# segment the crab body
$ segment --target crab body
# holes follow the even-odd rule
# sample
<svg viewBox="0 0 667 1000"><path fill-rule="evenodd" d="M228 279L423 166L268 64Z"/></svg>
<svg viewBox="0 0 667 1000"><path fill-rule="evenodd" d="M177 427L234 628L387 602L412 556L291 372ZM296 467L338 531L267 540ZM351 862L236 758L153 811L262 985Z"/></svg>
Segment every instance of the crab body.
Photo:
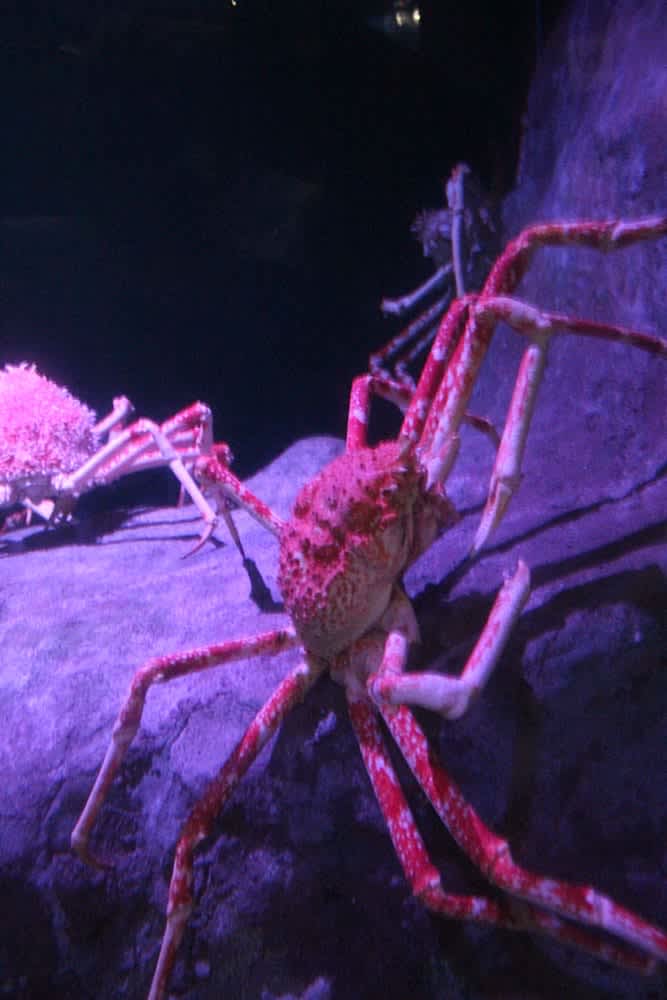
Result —
<svg viewBox="0 0 667 1000"><path fill-rule="evenodd" d="M295 502L292 517L284 526L280 538L279 586L292 621L306 648L323 657L334 656L380 621L389 604L393 588L411 562L430 544L438 531L453 520L453 509L445 498L425 491L425 476L410 449L388 441L374 448L364 448L340 455L302 488Z"/></svg>
<svg viewBox="0 0 667 1000"><path fill-rule="evenodd" d="M525 869L513 859L509 844L486 826L431 751L411 707L419 706L452 721L460 717L484 688L530 595L530 574L522 560L501 587L480 636L459 677L426 670L408 670L409 647L419 637L416 616L400 584L404 571L457 516L443 488L458 452L460 424L497 321L503 320L528 339L494 465L486 504L472 549L477 554L499 522L520 482L521 460L551 336L564 331L605 339L667 357L667 341L616 326L539 310L510 295L538 247L579 244L603 251L667 234L667 216L632 221L539 224L526 230L506 247L481 292L455 300L440 324L416 388L378 371L355 378L350 397L345 451L299 491L290 520L284 522L233 478L214 452L196 463L196 475L225 500L244 507L280 540L278 583L291 621L280 629L147 661L134 675L98 776L72 834L72 846L85 861L99 865L89 847L90 834L110 785L139 726L150 686L241 659L301 647L302 659L291 669L259 711L188 817L177 845L169 892L166 926L148 1000L162 999L193 902L193 856L241 779L282 720L326 671L344 686L352 729L401 866L414 894L433 914L544 934L637 971L650 972L658 961L667 961L667 934L590 886L561 882ZM449 892L431 860L401 787L378 715L449 833L497 890L490 894L462 895ZM397 440L369 447L368 426L372 396L379 395L401 407L403 418Z"/></svg>
<svg viewBox="0 0 667 1000"><path fill-rule="evenodd" d="M38 373L34 366L22 364L0 370L0 507L7 507L28 500L38 503L59 493L63 479L93 455L99 445L94 412L63 388Z"/></svg>

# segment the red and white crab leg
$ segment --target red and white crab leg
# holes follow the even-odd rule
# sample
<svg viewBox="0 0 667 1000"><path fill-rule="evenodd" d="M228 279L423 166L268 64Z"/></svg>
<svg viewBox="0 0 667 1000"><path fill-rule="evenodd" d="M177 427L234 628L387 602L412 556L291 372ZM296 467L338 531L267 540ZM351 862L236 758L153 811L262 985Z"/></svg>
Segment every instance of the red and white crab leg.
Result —
<svg viewBox="0 0 667 1000"><path fill-rule="evenodd" d="M503 651L513 629L530 594L530 574L526 565L520 560L514 575L506 580L496 598L483 630L460 676L453 677L433 672L403 672L409 651L405 629L393 628L389 633L379 669L368 681L368 691L378 706L405 704L417 705L434 711L449 719L460 718L485 686Z"/></svg>
<svg viewBox="0 0 667 1000"><path fill-rule="evenodd" d="M168 465L199 510L205 523L202 538L207 540L217 525L217 517L184 465L182 458L158 425L147 419L141 419L124 429L112 434L110 440L73 473L59 477L58 489L75 494L82 492L86 487L100 481L110 483L134 468L139 468L142 454L154 445L162 458L157 464Z"/></svg>
<svg viewBox="0 0 667 1000"><path fill-rule="evenodd" d="M519 903L510 897L490 898L478 895L456 894L445 891L438 871L431 861L387 751L372 704L366 696L348 689L348 706L351 720L377 800L386 822L394 848L413 893L422 904L438 915L455 919L467 919L515 930L532 930L587 951L600 958L642 972L650 972L655 962L641 950L625 943L602 938L597 931L568 922L552 912L525 902ZM471 808L461 799L459 803L463 822L473 821L481 825ZM493 848L505 843L488 831Z"/></svg>
<svg viewBox="0 0 667 1000"><path fill-rule="evenodd" d="M429 477L429 484L445 481L455 460L458 447L458 430L481 365L489 346L497 319L492 310L485 310L485 300L512 293L525 273L533 254L538 247L577 245L605 251L621 248L637 242L662 235L667 231L667 217L656 216L631 222L609 221L541 224L527 228L509 244L494 266L474 306L470 310L465 329L456 347L453 357L441 382L428 416L420 444Z"/></svg>
<svg viewBox="0 0 667 1000"><path fill-rule="evenodd" d="M580 319L541 310L508 296L492 296L479 302L475 309L483 315L506 322L515 330L532 338L533 342L524 353L514 388L502 437L492 473L487 500L470 554L478 553L500 521L521 480L521 466L528 432L538 391L545 368L549 339L556 334L570 333L615 341L659 355L667 357L667 342L655 336L614 325Z"/></svg>
<svg viewBox="0 0 667 1000"><path fill-rule="evenodd" d="M118 442L118 451L113 451L109 472L111 481L133 471L164 466L165 456L151 429L142 428L140 420L126 428L117 426L132 409L132 404L124 397L114 400L114 410L94 427L97 438L109 435L109 443ZM159 430L177 452L180 459L187 466L202 454L208 454L213 449L212 416L210 408L201 402L196 402L185 408L161 424ZM105 468L97 471L95 480L106 476ZM228 457L231 463L231 449Z"/></svg>
<svg viewBox="0 0 667 1000"><path fill-rule="evenodd" d="M346 441L346 451L352 451L366 447L368 443L368 427L372 397L376 396L393 403L405 414L401 432L403 443L407 446L417 440L429 407L445 366L451 355L456 338L462 330L461 313L467 309L468 300L461 300L452 307L454 323L443 322L436 335L443 346L430 351L426 362L425 371L420 380L420 388L416 389L407 375L394 378L383 372L375 372L358 376L353 381L349 399ZM496 448L499 443L499 436L490 421L466 412L462 419L490 438Z"/></svg>
<svg viewBox="0 0 667 1000"><path fill-rule="evenodd" d="M485 825L450 777L430 752L426 738L408 707L379 706L384 719L414 775L452 836L483 874L496 886L528 903L533 907L526 916L529 924L558 938L571 941L569 928L563 933L556 927L543 927L536 915L542 909L588 926L597 928L619 939L621 944L610 945L600 942L599 954L625 964L629 952L621 946L623 942L630 946L629 961L637 960L636 949L645 953L644 971L651 971L654 965L651 957L667 961L667 934L590 886L577 885L538 875L523 868L513 860L508 842L495 834ZM608 947L618 952L615 956L602 950Z"/></svg>
<svg viewBox="0 0 667 1000"><path fill-rule="evenodd" d="M205 489L218 496L223 511L226 501L231 501L248 512L256 521L276 536L280 535L284 522L270 507L248 489L231 471L228 466L228 447L223 444L215 444L210 455L204 455L195 462L194 467L195 476Z"/></svg>
<svg viewBox="0 0 667 1000"><path fill-rule="evenodd" d="M405 411L412 396L411 388L386 374L378 373L359 375L353 381L349 397L346 439L346 451L353 451L367 446L367 433L372 395L377 396L395 404L401 411Z"/></svg>
<svg viewBox="0 0 667 1000"><path fill-rule="evenodd" d="M105 800L110 786L139 727L148 690L155 683L163 683L176 678L261 654L273 655L300 644L293 626L252 637L228 641L182 653L155 658L143 665L133 676L128 693L114 725L111 741L93 787L71 835L71 846L82 859L96 867L109 867L105 863L95 858L89 848L90 831Z"/></svg>
<svg viewBox="0 0 667 1000"><path fill-rule="evenodd" d="M210 834L214 823L229 797L261 750L276 731L282 720L304 695L326 669L326 662L310 656L290 671L254 718L237 746L194 807L182 830L176 850L168 897L166 926L148 1000L162 1000L180 941L193 906L192 893L192 870L194 849Z"/></svg>
<svg viewBox="0 0 667 1000"><path fill-rule="evenodd" d="M205 403L195 402L160 424L160 430L177 452L182 461L190 471L191 466L198 457L211 453L214 447L212 414L210 409ZM165 460L149 434L145 442L134 441L135 450L128 449L127 466L123 473L163 465ZM220 444L217 448L227 448L226 460L229 464L233 459L231 451L226 445Z"/></svg>
<svg viewBox="0 0 667 1000"><path fill-rule="evenodd" d="M123 424L128 417L133 413L134 409L133 405L127 397L118 397L113 399L113 408L111 412L94 426L93 432L98 439L115 430L118 426Z"/></svg>
<svg viewBox="0 0 667 1000"><path fill-rule="evenodd" d="M399 440L404 440L412 444L417 444L422 436L426 422L445 373L463 333L475 296L469 295L454 301L440 323L433 343L400 431Z"/></svg>

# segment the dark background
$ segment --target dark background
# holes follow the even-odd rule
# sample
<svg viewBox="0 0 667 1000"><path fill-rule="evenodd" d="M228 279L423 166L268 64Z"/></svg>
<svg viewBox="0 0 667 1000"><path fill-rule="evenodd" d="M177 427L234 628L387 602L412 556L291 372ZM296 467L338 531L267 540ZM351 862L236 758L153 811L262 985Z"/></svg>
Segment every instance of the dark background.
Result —
<svg viewBox="0 0 667 1000"><path fill-rule="evenodd" d="M198 397L213 406L217 436L232 443L242 477L263 464L298 437L319 433L343 434L350 379L397 327L378 313L381 296L403 292L431 272L408 228L418 209L443 204L443 183L455 163L465 159L497 197L511 189L519 150L521 118L532 73L564 3L535 0L495 3L422 0L420 34L393 36L382 30L393 4L360 0L245 0L190 3L24 3L0 17L2 120L0 182L0 363L27 360L104 414L113 395L127 394L140 415L163 419ZM169 476L135 482L135 490L175 491Z"/></svg>

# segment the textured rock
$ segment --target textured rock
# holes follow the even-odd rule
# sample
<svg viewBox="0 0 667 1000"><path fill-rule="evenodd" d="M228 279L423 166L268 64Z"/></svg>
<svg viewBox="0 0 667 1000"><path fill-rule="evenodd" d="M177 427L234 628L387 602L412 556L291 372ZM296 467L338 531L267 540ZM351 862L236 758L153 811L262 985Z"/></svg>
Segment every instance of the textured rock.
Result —
<svg viewBox="0 0 667 1000"><path fill-rule="evenodd" d="M435 748L485 820L510 839L517 859L545 873L592 883L666 927L667 772L665 398L666 366L637 351L565 338L556 343L529 440L523 487L485 557L465 573L460 565L475 528L490 458L486 442L468 434L451 492L465 516L407 576L424 639L415 662L453 671L462 668L506 570L523 557L533 569L534 592L485 696L456 724L425 717ZM15 997L140 998L147 989L159 942L174 845L187 811L294 656L241 663L152 691L143 725L96 829L96 849L117 861L114 873L91 873L68 853L69 836L102 756L118 706L134 669L149 656L270 628L285 619L267 599L259 609L233 547L211 547L182 562L199 529L191 509L82 520L78 528L14 533L0 551L0 771L4 779L0 805L0 993ZM466 998L588 997L657 1000L667 994L664 972L645 981L534 938L433 920L410 898L361 764L338 688L326 679L291 716L242 784L196 863L197 904L172 981L173 995L195 1000L299 996L307 1000ZM547 52L531 96L519 188L506 207L508 234L537 219L638 215L664 209L665 148L667 30L658 2L578 4ZM605 257L575 250L541 254L521 291L541 305L666 332L667 241ZM301 441L250 483L283 515L301 483L340 450L338 441ZM479 889L479 881L407 777L412 804L448 887ZM480 382L475 409L499 418L521 347L517 334L500 331ZM276 541L240 515L240 533L275 602Z"/></svg>

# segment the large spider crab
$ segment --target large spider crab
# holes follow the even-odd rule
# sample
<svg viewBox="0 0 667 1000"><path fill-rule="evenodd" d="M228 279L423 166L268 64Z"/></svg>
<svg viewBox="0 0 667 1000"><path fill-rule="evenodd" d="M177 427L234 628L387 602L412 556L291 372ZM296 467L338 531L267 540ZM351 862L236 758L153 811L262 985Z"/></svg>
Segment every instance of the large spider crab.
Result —
<svg viewBox="0 0 667 1000"><path fill-rule="evenodd" d="M145 469L168 466L199 510L204 522L198 547L209 538L217 524L217 516L190 473L195 460L207 454L215 454L217 462L226 468L231 461L231 452L225 444L213 445L212 416L209 407L197 401L159 425L149 419L138 419L127 425L134 408L125 396L114 398L112 412L96 423L94 413L66 389L40 374L33 365L22 363L0 369L0 512L19 506L28 520L34 514L53 524L68 518L78 497L94 487L107 485L128 474ZM234 540L240 545L229 511L229 503L224 503L220 509ZM229 472L229 482L236 478Z"/></svg>
<svg viewBox="0 0 667 1000"><path fill-rule="evenodd" d="M494 266L481 293L456 299L441 323L415 391L386 376L368 373L354 380L350 399L345 450L299 491L290 520L283 522L247 490L236 490L214 452L195 463L198 479L248 510L280 539L279 584L291 623L277 630L147 661L134 676L98 777L72 834L72 846L85 861L102 866L89 847L90 833L111 783L140 724L145 698L152 684L248 657L302 646L303 656L264 704L187 819L178 842L169 891L166 926L149 999L163 998L175 956L192 907L193 855L250 764L290 710L326 670L345 687L352 725L372 784L404 873L416 897L434 913L546 934L608 960L646 973L667 956L667 934L590 886L570 884L529 872L514 861L508 843L485 825L431 752L409 705L423 706L450 720L460 717L482 690L530 593L529 571L522 561L504 582L477 643L459 677L405 670L409 647L420 635L413 609L401 587L401 575L457 516L442 487L457 455L458 429L497 320L503 320L528 339L495 463L488 499L474 544L477 553L500 520L519 481L523 449L551 335L561 331L605 338L667 356L665 340L609 324L545 312L510 296L538 247L576 244L609 251L667 233L667 216L633 221L555 223L531 226L511 242ZM427 853L385 745L379 714L434 808L460 846L501 894L471 896L448 893ZM373 394L390 399L405 411L398 438L371 448L367 442L367 424Z"/></svg>

